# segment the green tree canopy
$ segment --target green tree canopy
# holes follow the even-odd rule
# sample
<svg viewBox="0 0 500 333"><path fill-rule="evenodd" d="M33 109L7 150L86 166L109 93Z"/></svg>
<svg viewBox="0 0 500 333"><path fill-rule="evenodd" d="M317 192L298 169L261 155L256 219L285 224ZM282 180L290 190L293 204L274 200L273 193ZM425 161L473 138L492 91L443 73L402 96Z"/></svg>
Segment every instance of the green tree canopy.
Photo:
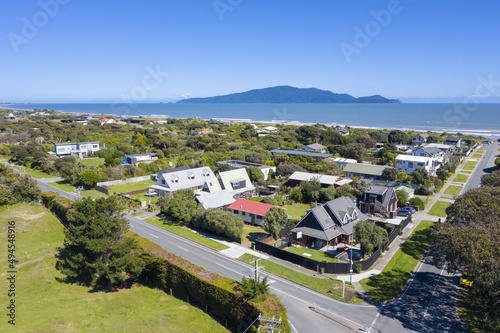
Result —
<svg viewBox="0 0 500 333"><path fill-rule="evenodd" d="M194 198L194 194L192 190L180 190L175 192L172 196L163 197L159 198L157 204L160 208L161 212L166 218L175 223L183 224L188 225L192 222L193 218L196 214L196 211L200 208L200 204L196 202Z"/></svg>
<svg viewBox="0 0 500 333"><path fill-rule="evenodd" d="M398 199L398 203L399 207L403 207L407 205L408 203L409 197L408 193L402 190L397 190L395 191Z"/></svg>
<svg viewBox="0 0 500 333"><path fill-rule="evenodd" d="M247 168L246 169L250 179L253 183L260 184L264 183L264 175L261 169L255 166L251 166Z"/></svg>
<svg viewBox="0 0 500 333"><path fill-rule="evenodd" d="M79 176L79 182L89 188L93 188L100 180L100 177L97 171L91 169L87 169L83 171L82 171Z"/></svg>
<svg viewBox="0 0 500 333"><path fill-rule="evenodd" d="M394 168L385 168L382 173L381 178L382 180L389 181L396 181L397 179L398 173L396 169Z"/></svg>
<svg viewBox="0 0 500 333"><path fill-rule="evenodd" d="M374 249L378 248L388 243L388 238L387 231L384 229L375 225L375 223L367 220L365 221L361 221L356 223L354 227L354 234L355 238L359 241L364 256L370 256Z"/></svg>
<svg viewBox="0 0 500 333"><path fill-rule="evenodd" d="M419 185L423 185L429 178L428 172L424 169L420 168L416 168L411 174L412 179L415 184Z"/></svg>
<svg viewBox="0 0 500 333"><path fill-rule="evenodd" d="M283 208L273 207L266 213L265 218L265 222L263 228L265 231L273 235L275 239L278 239L278 235L282 228L287 225L288 218L287 214Z"/></svg>
<svg viewBox="0 0 500 333"><path fill-rule="evenodd" d="M110 289L122 285L128 280L137 278L144 267L144 262L134 250L138 247L134 240L123 235L128 228L128 221L123 217L122 208L115 197L95 199L86 198L79 202L74 202L74 211L71 215L69 223L65 231L64 250L58 256L56 268L66 275L69 281L76 282L99 289Z"/></svg>
<svg viewBox="0 0 500 333"><path fill-rule="evenodd" d="M29 175L26 174L21 176L15 180L11 184L11 190L12 194L16 199L16 201L22 201L27 202L36 201L40 199L41 194L41 190L38 185L35 179L34 179Z"/></svg>

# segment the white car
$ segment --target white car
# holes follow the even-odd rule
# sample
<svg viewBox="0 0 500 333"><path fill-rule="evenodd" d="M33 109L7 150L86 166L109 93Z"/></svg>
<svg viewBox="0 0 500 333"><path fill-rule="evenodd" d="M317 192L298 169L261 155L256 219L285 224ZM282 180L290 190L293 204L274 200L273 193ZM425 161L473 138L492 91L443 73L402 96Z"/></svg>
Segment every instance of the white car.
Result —
<svg viewBox="0 0 500 333"><path fill-rule="evenodd" d="M149 191L144 194L147 196L155 196L158 194L154 191Z"/></svg>

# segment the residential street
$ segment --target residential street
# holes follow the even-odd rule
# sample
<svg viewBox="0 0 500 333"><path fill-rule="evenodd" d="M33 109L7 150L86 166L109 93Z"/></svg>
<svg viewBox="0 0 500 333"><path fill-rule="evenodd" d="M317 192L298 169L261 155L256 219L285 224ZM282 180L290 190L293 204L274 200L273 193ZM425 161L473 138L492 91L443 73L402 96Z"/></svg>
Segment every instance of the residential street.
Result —
<svg viewBox="0 0 500 333"><path fill-rule="evenodd" d="M425 257L417 267L417 272L401 297L380 307L368 304L346 304L262 270L261 276L268 275L272 291L278 295L287 309L290 322L295 332L357 332L363 329L364 324L370 332L466 332L458 319L455 305L458 292L457 279L447 274L445 270L435 267L430 257ZM127 215L132 231L156 243L171 252L207 269L236 280L253 273L252 266L221 254L216 251L160 228L134 216ZM492 166L499 145L495 143L487 147L487 153L474 173L481 175L482 170ZM68 198L74 200L78 198L78 194L64 192L38 179L39 185L43 191L55 191ZM420 213L420 218L414 222L410 229L423 219L429 218L427 214L430 204L425 211ZM472 176L465 188L475 187L479 184ZM312 305L316 305L316 312L311 309ZM440 195L436 195L435 202Z"/></svg>

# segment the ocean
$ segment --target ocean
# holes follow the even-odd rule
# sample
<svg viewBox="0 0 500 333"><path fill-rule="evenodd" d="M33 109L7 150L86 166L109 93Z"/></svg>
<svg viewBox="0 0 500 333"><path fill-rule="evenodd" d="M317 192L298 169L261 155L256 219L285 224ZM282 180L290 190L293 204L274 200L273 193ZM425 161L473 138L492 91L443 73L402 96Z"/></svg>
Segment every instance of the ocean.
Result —
<svg viewBox="0 0 500 333"><path fill-rule="evenodd" d="M117 103L42 103L36 104L2 105L2 107L28 110L37 109L48 109L61 112L73 113L102 114L116 116L146 116L178 118L199 117L205 119L214 119L299 124L309 124L320 123L330 125L347 125L353 127L426 131L457 133L482 136L495 139L500 137L500 104L463 103L453 104L414 104L410 103L394 104L186 104L164 103L141 103L137 104Z"/></svg>

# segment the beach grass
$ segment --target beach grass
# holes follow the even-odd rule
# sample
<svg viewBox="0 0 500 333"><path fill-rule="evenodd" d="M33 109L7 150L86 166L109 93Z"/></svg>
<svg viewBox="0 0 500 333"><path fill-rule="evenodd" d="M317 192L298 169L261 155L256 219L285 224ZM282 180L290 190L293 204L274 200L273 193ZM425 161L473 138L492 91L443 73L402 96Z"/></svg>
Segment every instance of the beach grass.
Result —
<svg viewBox="0 0 500 333"><path fill-rule="evenodd" d="M441 201L437 201L431 208L429 211L429 215L432 215L440 217L446 217L447 215L445 209L450 206L450 203L449 202Z"/></svg>
<svg viewBox="0 0 500 333"><path fill-rule="evenodd" d="M378 302L384 302L392 299L396 297L400 294L425 251L428 246L428 239L427 237L429 229L436 222L428 221L421 221L410 236L402 245L388 263L380 274L361 280L360 283L370 298Z"/></svg>
<svg viewBox="0 0 500 333"><path fill-rule="evenodd" d="M454 196L458 196L460 193L463 187L461 186L449 185L444 192L444 194L446 194Z"/></svg>
<svg viewBox="0 0 500 333"><path fill-rule="evenodd" d="M61 273L55 269L57 247L62 246L64 238L63 227L54 215L44 208L36 206L19 206L2 212L0 219L0 233L7 235L7 221L16 221L16 242L20 261L17 265L16 296L16 326L8 324L7 319L0 321L0 332L192 332L196 331L227 332L224 328L202 310L167 294L162 290L136 284L128 289L122 289L115 292L93 292L90 288L72 283L65 282ZM8 280L4 277L0 282L0 289L8 290ZM6 237L1 237L0 244L1 248L7 248ZM6 261L0 265L3 271L7 270Z"/></svg>
<svg viewBox="0 0 500 333"><path fill-rule="evenodd" d="M289 268L283 266L268 260L261 259L258 264L267 271L306 287L314 290L333 298L351 303L362 303L362 300L358 296L353 286L348 283L345 284L346 292L345 297L342 299L342 281L338 280L319 278L314 277ZM238 258L240 260L249 263L258 258L249 254L245 254Z"/></svg>
<svg viewBox="0 0 500 333"><path fill-rule="evenodd" d="M228 246L201 235L187 228L173 224L167 221L159 219L158 217L152 217L145 220L164 229L203 245L209 247L218 251L223 250L228 248Z"/></svg>
<svg viewBox="0 0 500 333"><path fill-rule="evenodd" d="M468 161L463 168L465 170L470 170L470 171L474 170L478 163L477 161Z"/></svg>
<svg viewBox="0 0 500 333"><path fill-rule="evenodd" d="M306 258L309 258L320 262L323 261L334 263L336 263L341 262L333 256L325 252L313 249L303 247L297 248L299 247L288 247L290 248L286 248L286 251L302 256Z"/></svg>
<svg viewBox="0 0 500 333"><path fill-rule="evenodd" d="M453 182L462 183L466 183L468 180L470 176L469 175L461 174L457 174L453 180Z"/></svg>

